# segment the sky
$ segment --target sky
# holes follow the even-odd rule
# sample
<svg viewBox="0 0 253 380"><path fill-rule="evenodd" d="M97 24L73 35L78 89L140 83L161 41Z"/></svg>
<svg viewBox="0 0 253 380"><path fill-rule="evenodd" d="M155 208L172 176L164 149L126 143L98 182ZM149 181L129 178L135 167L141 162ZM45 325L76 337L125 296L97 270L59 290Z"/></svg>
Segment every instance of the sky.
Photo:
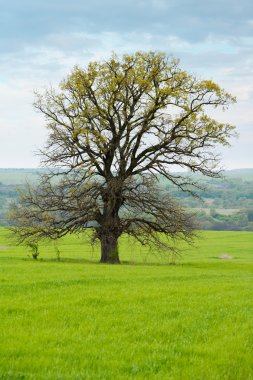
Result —
<svg viewBox="0 0 253 380"><path fill-rule="evenodd" d="M0 0L0 167L38 167L40 162L37 152L44 145L47 134L44 118L33 109L34 91L57 85L72 69L75 64L85 67L90 60L104 60L114 52L119 54L153 50L163 51L180 59L181 67L204 79L211 79L237 97L237 103L224 113L217 113L217 119L236 125L239 138L231 140L232 147L219 150L222 157L222 168L228 169L253 167L253 0L214 0L210 1L196 0L36 0Z"/></svg>

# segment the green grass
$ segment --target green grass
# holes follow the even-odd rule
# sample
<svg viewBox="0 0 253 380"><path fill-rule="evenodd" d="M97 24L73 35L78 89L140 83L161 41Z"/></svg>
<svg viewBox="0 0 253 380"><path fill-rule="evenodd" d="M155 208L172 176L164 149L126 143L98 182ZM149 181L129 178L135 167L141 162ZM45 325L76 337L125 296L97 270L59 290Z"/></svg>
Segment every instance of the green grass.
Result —
<svg viewBox="0 0 253 380"><path fill-rule="evenodd" d="M50 245L40 246L40 261L29 260L27 248L11 246L4 229L0 229L0 311L1 315L0 334L0 380L43 379L47 380L80 379L115 379L236 380L249 380L253 378L253 232L205 232L195 248L189 248L177 265L166 265L167 260L158 256L154 257L134 245L123 239L120 247L124 265L97 265L98 248L91 250L84 238L66 237L59 245L62 260L56 261L54 247ZM217 258L225 254L232 256L231 261Z"/></svg>

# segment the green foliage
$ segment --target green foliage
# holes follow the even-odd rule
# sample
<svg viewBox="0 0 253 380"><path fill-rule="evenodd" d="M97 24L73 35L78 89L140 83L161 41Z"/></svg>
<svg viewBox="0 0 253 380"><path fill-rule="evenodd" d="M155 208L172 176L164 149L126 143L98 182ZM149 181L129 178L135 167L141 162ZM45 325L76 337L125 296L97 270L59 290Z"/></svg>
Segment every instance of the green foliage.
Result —
<svg viewBox="0 0 253 380"><path fill-rule="evenodd" d="M0 379L50 380L61 379L68 380L87 379L98 380L124 379L217 380L252 380L253 366L253 339L252 324L253 302L252 296L253 288L252 233L240 232L204 232L197 248L190 247L178 265L171 266L161 265L165 258L141 255L138 247L129 245L127 240L121 240L122 259L134 265L107 266L93 264L98 258L98 248L92 254L82 238L68 236L58 242L62 260L57 263L53 244L40 246L41 254L37 262L27 259L25 247L10 247L0 251L0 297L1 329L0 352ZM9 242L3 235L7 232L0 228L0 246L7 246ZM217 258L225 254L231 255L231 261Z"/></svg>

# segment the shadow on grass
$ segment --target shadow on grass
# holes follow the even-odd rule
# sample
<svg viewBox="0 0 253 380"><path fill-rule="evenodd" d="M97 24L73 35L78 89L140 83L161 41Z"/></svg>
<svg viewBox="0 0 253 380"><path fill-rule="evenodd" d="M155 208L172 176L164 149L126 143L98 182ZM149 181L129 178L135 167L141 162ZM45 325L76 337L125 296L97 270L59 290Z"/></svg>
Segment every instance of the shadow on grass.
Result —
<svg viewBox="0 0 253 380"><path fill-rule="evenodd" d="M28 258L22 258L23 261L28 261L40 263L67 263L86 264L99 264L99 261L93 260L95 259L77 258L78 259L70 258L59 258L61 259L55 258L40 258L36 259L36 260L30 257L26 257Z"/></svg>
<svg viewBox="0 0 253 380"><path fill-rule="evenodd" d="M111 267L118 266L171 266L179 266L183 265L183 263L179 261L175 263L176 262L159 262L155 261L145 262L129 260L123 260L119 263L113 263L115 264L107 263L100 263L99 259L97 260L93 259L81 258L59 258L61 259L53 258L39 258L35 260L30 257L26 257L28 258L22 258L23 261L27 261L41 263L61 263L86 264L90 264L102 266L113 266Z"/></svg>
<svg viewBox="0 0 253 380"><path fill-rule="evenodd" d="M153 261L147 262L142 262L124 261L124 259L121 263L122 265L131 266L171 266L177 266L182 265L182 263L178 261L179 262L151 262Z"/></svg>

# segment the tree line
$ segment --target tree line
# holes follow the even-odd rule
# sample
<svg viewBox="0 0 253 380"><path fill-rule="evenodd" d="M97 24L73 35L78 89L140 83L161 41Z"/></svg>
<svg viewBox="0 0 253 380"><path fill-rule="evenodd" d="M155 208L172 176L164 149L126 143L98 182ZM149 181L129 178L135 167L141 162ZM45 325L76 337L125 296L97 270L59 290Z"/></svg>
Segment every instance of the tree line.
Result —
<svg viewBox="0 0 253 380"><path fill-rule="evenodd" d="M168 181L161 181L161 186L167 190L172 196L180 201L186 208L191 210L195 214L201 228L208 230L252 230L253 214L253 170L246 175L239 171L231 178L228 173L224 172L224 178L217 179L203 178L199 178L202 188L195 191L202 199L193 197L189 194L180 190ZM13 184L0 183L0 226L7 226L6 213L10 201L18 199L18 195L17 188L21 188L25 189L25 185L26 179L32 178L33 181L36 180L36 173L41 171L35 169L22 175L21 169L18 177L17 184L13 183L15 181L10 174L11 181L5 179L1 182L11 182ZM1 170L0 172L0 182L1 180ZM232 209L231 213L228 211Z"/></svg>

